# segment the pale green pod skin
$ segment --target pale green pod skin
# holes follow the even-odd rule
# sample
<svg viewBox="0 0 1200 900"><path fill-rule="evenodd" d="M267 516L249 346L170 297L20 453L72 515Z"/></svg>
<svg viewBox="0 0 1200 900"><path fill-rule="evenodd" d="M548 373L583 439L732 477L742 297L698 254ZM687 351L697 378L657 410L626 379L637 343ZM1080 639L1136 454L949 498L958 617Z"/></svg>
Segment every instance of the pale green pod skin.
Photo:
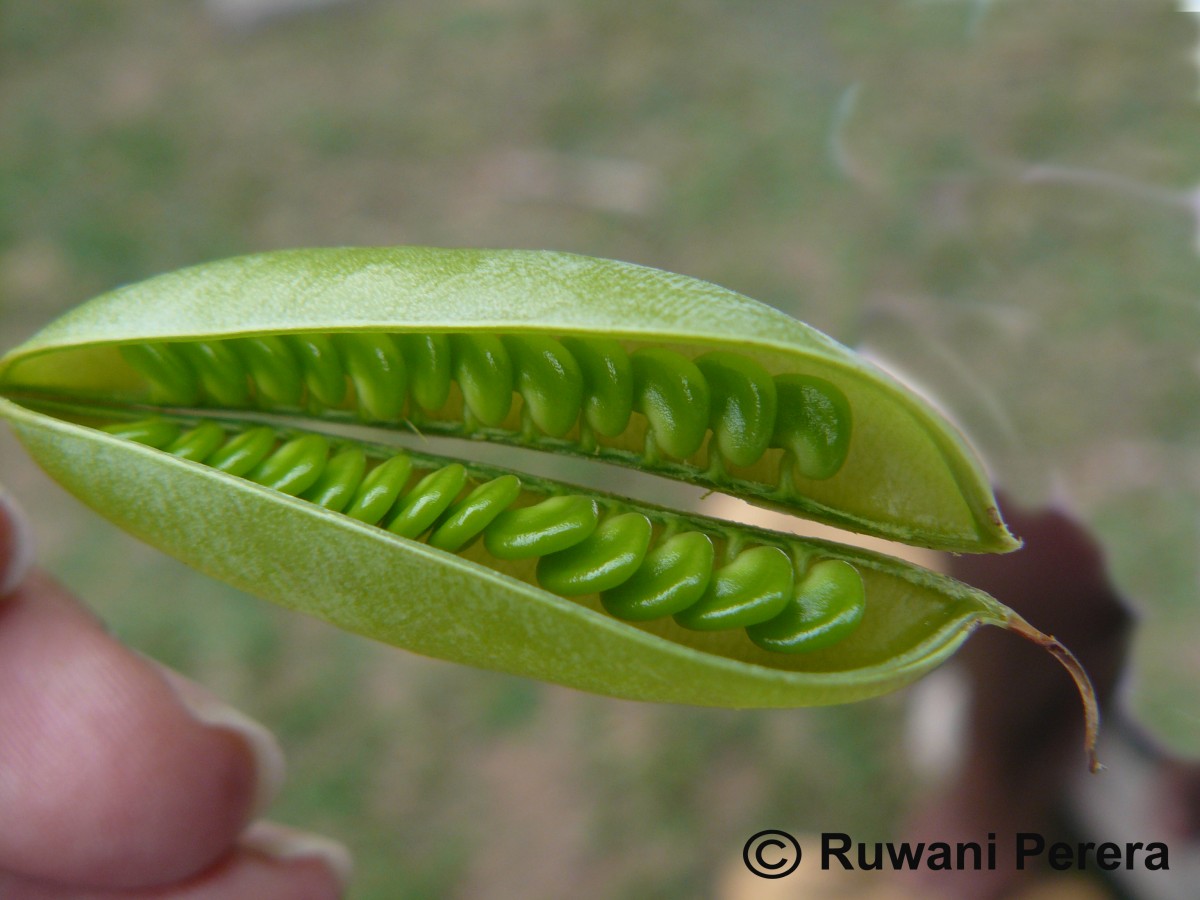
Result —
<svg viewBox="0 0 1200 900"><path fill-rule="evenodd" d="M286 336L306 376L305 408L326 407L306 427L352 422L365 413L357 383L333 404L334 377L319 395L297 342L329 340L342 357L341 339L445 334L454 351L456 388L437 415L420 419L421 434L465 435L631 465L839 525L916 544L966 551L1003 551L1018 546L1003 526L981 465L957 432L926 403L851 351L780 312L708 283L628 264L555 253L371 248L286 251L211 263L121 288L73 311L0 359L0 413L46 472L117 525L202 571L257 595L414 652L632 699L730 707L816 705L871 697L905 685L945 660L982 623L1031 634L1062 659L1067 652L982 592L898 560L846 546L677 515L661 546L683 536L781 548L804 574L827 560L842 560L862 578L867 603L860 624L836 643L804 653L775 653L754 645L744 630L698 631L682 627L669 616L641 622L621 621L604 612L603 594L566 598L534 584L532 556L546 556L585 540L600 519L596 500L580 494L542 501L570 500L591 509L567 546L505 549L503 519L538 507L509 508L484 529L484 538L456 554L394 534L345 513L262 486L219 469L248 473L273 451L278 433L264 426L238 434L202 464L78 423L144 417L157 389L121 355L126 344L163 345L183 359L196 377L199 413L244 427L260 402L239 359L217 376L192 360L242 337ZM798 478L787 497L772 483L781 451L717 483L689 459L648 463L642 454L648 427L640 412L612 439L589 419L589 362L579 362L584 384L580 425L600 435L593 447L567 436L521 434L508 391L503 423L462 422L455 396L468 393L459 368L462 341L519 334L599 346L611 340L627 355L664 348L688 362L713 350L743 355L776 377L792 374L822 379L838 388L853 413L849 447L839 471L825 480ZM391 393L391 417L367 416L410 435L408 394ZM402 454L368 470L359 492L379 471L396 466L393 504L407 483L409 459ZM660 525L666 513L613 496L605 508L635 509ZM475 466L471 478L492 480L506 473ZM569 510L558 509L544 523L551 532ZM346 385L354 364L342 358L338 368ZM180 412L179 424L190 429L197 419ZM190 389L186 378L174 382L182 398ZM527 490L544 482L521 475ZM1095 732L1094 707L1089 706L1089 735Z"/></svg>
<svg viewBox="0 0 1200 900"><path fill-rule="evenodd" d="M542 557L536 567L536 580L541 587L558 595L569 597L605 591L627 581L638 569L646 555L653 534L651 522L641 513L625 513L608 519L583 541L570 548Z"/></svg>
<svg viewBox="0 0 1200 900"><path fill-rule="evenodd" d="M862 619L866 603L865 586L857 569L844 560L822 560L813 564L797 586L791 601L780 615L769 621L747 627L747 633L752 641L765 649L780 652L808 652L836 645L857 628Z"/></svg>
<svg viewBox="0 0 1200 900"><path fill-rule="evenodd" d="M777 547L756 547L742 552L730 563L716 570L703 596L695 604L674 615L676 622L686 628L705 631L747 627L771 620L781 613L794 593L794 569L786 554Z"/></svg>

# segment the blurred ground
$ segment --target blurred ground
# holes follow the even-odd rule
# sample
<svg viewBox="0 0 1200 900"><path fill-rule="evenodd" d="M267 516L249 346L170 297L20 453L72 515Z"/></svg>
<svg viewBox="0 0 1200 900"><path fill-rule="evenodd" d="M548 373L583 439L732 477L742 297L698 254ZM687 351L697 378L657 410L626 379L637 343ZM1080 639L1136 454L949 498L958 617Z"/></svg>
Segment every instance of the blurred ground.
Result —
<svg viewBox="0 0 1200 900"><path fill-rule="evenodd" d="M1128 690L1161 742L1200 754L1194 709L1200 658L1172 650L1194 633L1200 520L1200 367L1193 189L1200 179L1193 22L1171 3L1115 0L1078 4L955 2L588 3L583 0L506 0L310 3L296 16L269 2L244 15L233 2L114 3L8 0L0 7L0 347L12 346L61 310L118 283L222 255L296 245L404 243L555 248L631 260L714 280L789 311L849 343L864 341L934 390L980 444L1002 480L1023 500L1065 499L1099 530L1123 586L1147 612L1138 671ZM745 837L763 828L850 832L862 840L889 839L922 786L900 750L902 696L831 710L744 713L633 705L430 661L367 643L213 584L119 534L44 481L6 431L0 439L0 476L33 514L45 564L92 602L125 640L205 682L282 734L293 775L274 813L280 820L342 837L360 861L355 896L705 896L737 866Z"/></svg>

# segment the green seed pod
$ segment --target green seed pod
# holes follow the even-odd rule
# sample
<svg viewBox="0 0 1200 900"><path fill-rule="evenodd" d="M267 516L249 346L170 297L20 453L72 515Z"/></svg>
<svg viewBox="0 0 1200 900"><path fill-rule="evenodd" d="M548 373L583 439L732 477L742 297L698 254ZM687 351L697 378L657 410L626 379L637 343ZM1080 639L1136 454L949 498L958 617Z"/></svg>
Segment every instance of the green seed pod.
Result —
<svg viewBox="0 0 1200 900"><path fill-rule="evenodd" d="M848 349L784 314L713 285L633 265L555 253L397 248L284 251L217 262L131 284L76 309L0 359L0 412L39 463L66 487L129 532L240 588L413 651L634 699L738 707L835 703L876 695L906 684L947 658L981 623L1002 626L1037 641L1067 665L1085 697L1090 743L1098 721L1086 677L1067 651L987 595L934 573L867 551L679 513L631 498L588 491L470 460L472 445L448 441L450 457L425 452L427 443L466 437L619 465L729 493L757 504L890 539L961 552L1008 551L1018 546L1001 520L981 465L959 434L930 405ZM365 420L394 438L376 445L346 426ZM274 410L288 427L258 424Z"/></svg>

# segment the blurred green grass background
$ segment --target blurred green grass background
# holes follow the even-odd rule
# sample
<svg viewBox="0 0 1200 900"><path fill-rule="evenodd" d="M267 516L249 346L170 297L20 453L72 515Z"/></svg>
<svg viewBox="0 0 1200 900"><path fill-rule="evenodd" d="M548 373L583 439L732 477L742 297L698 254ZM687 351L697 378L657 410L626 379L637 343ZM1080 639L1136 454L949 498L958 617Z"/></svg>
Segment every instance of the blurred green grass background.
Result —
<svg viewBox="0 0 1200 900"><path fill-rule="evenodd" d="M256 22L230 16L235 3L6 1L0 8L0 347L11 347L62 310L116 284L224 255L288 246L360 244L544 247L625 259L710 279L781 307L849 343L866 343L927 386L967 428L1006 485L1028 503L1064 497L1100 531L1122 584L1147 612L1131 694L1144 722L1177 751L1200 754L1194 714L1200 660L1181 643L1195 634L1200 534L1200 356L1194 187L1200 168L1194 21L1168 2L788 2L592 3L576 0L358 2ZM832 710L746 712L641 706L434 662L368 643L216 585L116 532L44 480L6 431L0 441L0 477L33 514L43 563L95 606L123 640L202 681L279 732L292 773L273 817L345 839L359 859L355 896L705 896L758 829L844 830L863 840L887 839L919 789L901 749L903 695Z"/></svg>

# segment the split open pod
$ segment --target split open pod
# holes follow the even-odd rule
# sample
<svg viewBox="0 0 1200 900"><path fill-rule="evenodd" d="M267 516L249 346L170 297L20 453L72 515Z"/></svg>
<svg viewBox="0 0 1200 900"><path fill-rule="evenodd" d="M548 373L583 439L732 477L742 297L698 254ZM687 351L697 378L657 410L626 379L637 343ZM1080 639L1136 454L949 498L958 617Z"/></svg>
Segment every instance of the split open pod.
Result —
<svg viewBox="0 0 1200 900"><path fill-rule="evenodd" d="M988 595L935 573L868 551L678 512L652 502L574 486L472 460L434 456L417 436L470 438L634 468L861 533L957 552L1005 552L1019 545L1004 527L981 465L957 431L923 400L841 344L771 308L703 281L624 263L548 252L365 248L282 251L204 264L117 289L70 312L0 360L0 409L36 460L68 489L119 526L214 577L260 596L419 653L632 699L736 707L823 705L874 696L906 684L945 660L979 624L1007 627L1041 643L1067 665L1084 695L1090 753L1098 722L1091 688L1073 656Z"/></svg>

